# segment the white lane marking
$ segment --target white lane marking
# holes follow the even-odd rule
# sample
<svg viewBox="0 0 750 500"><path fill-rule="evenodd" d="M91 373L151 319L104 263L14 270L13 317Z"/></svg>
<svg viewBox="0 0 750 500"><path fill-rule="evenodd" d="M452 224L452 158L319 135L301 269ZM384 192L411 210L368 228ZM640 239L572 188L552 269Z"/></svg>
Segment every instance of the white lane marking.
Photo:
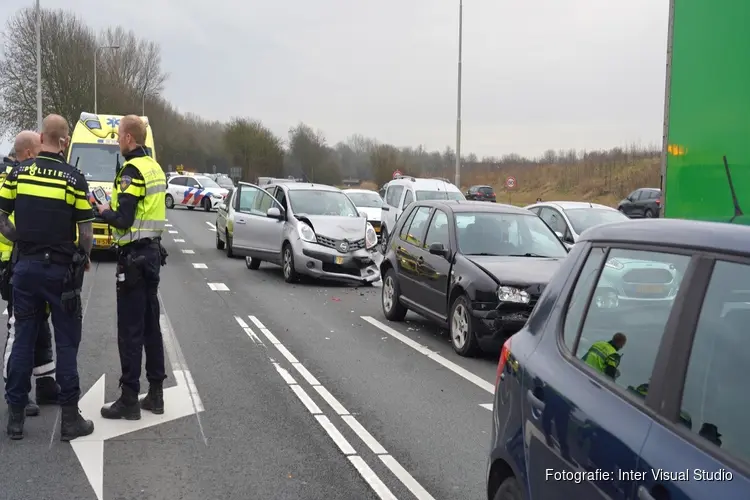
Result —
<svg viewBox="0 0 750 500"><path fill-rule="evenodd" d="M248 327L243 329L245 332L255 344L260 344L266 346L263 342L251 328Z"/></svg>
<svg viewBox="0 0 750 500"><path fill-rule="evenodd" d="M165 227L173 227L173 225L171 224L165 224Z"/></svg>
<svg viewBox="0 0 750 500"><path fill-rule="evenodd" d="M493 403L488 403L486 404L479 404L479 406L488 410L492 411L493 409Z"/></svg>
<svg viewBox="0 0 750 500"><path fill-rule="evenodd" d="M184 243L186 241L183 239L174 239L174 242L180 243Z"/></svg>
<svg viewBox="0 0 750 500"><path fill-rule="evenodd" d="M234 316L235 319L238 323L243 329L248 327L249 326L242 318L238 316Z"/></svg>
<svg viewBox="0 0 750 500"><path fill-rule="evenodd" d="M169 234L176 234L179 232L176 230L169 230L169 232L168 230Z"/></svg>
<svg viewBox="0 0 750 500"><path fill-rule="evenodd" d="M216 230L216 226L212 223L208 221L205 221L205 222L212 230Z"/></svg>
<svg viewBox="0 0 750 500"><path fill-rule="evenodd" d="M356 455L356 451L342 434L338 430L325 415L315 415L316 419L344 454L348 456L352 455Z"/></svg>
<svg viewBox="0 0 750 500"><path fill-rule="evenodd" d="M393 494L361 457L355 455L347 457L360 474L376 493L381 500L398 500Z"/></svg>
<svg viewBox="0 0 750 500"><path fill-rule="evenodd" d="M388 453L379 442L351 415L345 415L341 417L355 433L372 451L374 453L378 455L383 455Z"/></svg>
<svg viewBox="0 0 750 500"><path fill-rule="evenodd" d="M318 380L300 363L293 363L293 366L308 383L313 386L319 386L320 384Z"/></svg>
<svg viewBox="0 0 750 500"><path fill-rule="evenodd" d="M184 254L193 254L195 253L194 250L190 249L183 249L180 251Z"/></svg>
<svg viewBox="0 0 750 500"><path fill-rule="evenodd" d="M418 500L435 500L398 462L395 458L388 454L386 449L356 420L354 416L321 385L312 385L336 413L342 416L350 427L367 446L376 453L393 474L407 487ZM265 326L256 316L248 315L249 319L292 364L296 368L295 364L300 364L294 357ZM326 424L342 438L342 443L336 442L343 453L348 454L343 447L343 442L351 448L351 455L356 456L353 448L324 415L314 415L335 442L337 438L326 428ZM392 494L386 489L388 496L383 497L373 484L365 477L363 472L358 468L360 473L381 498L392 498ZM279 370L278 363L274 362L275 366L285 380L294 380L287 371L285 375ZM287 382L296 393L295 387L302 388L295 382ZM242 326L246 324L243 319L235 316L236 321ZM305 397L309 397L303 390ZM295 360L290 360L288 356Z"/></svg>
<svg viewBox="0 0 750 500"><path fill-rule="evenodd" d="M194 263L192 264L195 269L207 269L207 265L204 263Z"/></svg>
<svg viewBox="0 0 750 500"><path fill-rule="evenodd" d="M209 228L209 231L215 232L218 231L214 228Z"/></svg>
<svg viewBox="0 0 750 500"><path fill-rule="evenodd" d="M291 376L287 370L282 367L277 363L274 362L273 364L276 369L281 376L288 385L296 385L296 383L295 379Z"/></svg>
<svg viewBox="0 0 750 500"><path fill-rule="evenodd" d="M275 344L275 346L279 351L290 363L294 364L299 362L295 356L291 354L291 353L283 344L279 343Z"/></svg>
<svg viewBox="0 0 750 500"><path fill-rule="evenodd" d="M430 350L425 346L411 339L405 335L369 316L361 316L361 318L377 328L400 341L424 355L440 364L451 371L491 394L495 394L494 385L437 353Z"/></svg>
<svg viewBox="0 0 750 500"><path fill-rule="evenodd" d="M8 315L8 309L6 308L3 312L2 314L6 316Z"/></svg>
<svg viewBox="0 0 750 500"><path fill-rule="evenodd" d="M288 384L300 400L310 412L314 415L321 415L322 411L317 405L304 390L304 389L297 384Z"/></svg>
<svg viewBox="0 0 750 500"><path fill-rule="evenodd" d="M207 283L207 284L211 290L216 291L229 291L229 289L226 284L222 283Z"/></svg>

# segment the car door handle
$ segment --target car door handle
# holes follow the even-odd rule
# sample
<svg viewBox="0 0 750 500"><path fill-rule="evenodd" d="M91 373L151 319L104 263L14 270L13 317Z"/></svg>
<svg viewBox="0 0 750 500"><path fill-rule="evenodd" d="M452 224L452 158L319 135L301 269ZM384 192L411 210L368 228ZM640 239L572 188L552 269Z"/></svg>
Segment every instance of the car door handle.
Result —
<svg viewBox="0 0 750 500"><path fill-rule="evenodd" d="M535 395L532 390L528 390L526 396L527 394L527 399L530 404L534 409L539 411L543 411L545 407L545 403Z"/></svg>
<svg viewBox="0 0 750 500"><path fill-rule="evenodd" d="M235 221L239 224L244 224L247 222L243 219L237 219L237 221Z"/></svg>
<svg viewBox="0 0 750 500"><path fill-rule="evenodd" d="M655 500L655 498L648 490L644 485L640 485L638 488L638 496L639 500Z"/></svg>

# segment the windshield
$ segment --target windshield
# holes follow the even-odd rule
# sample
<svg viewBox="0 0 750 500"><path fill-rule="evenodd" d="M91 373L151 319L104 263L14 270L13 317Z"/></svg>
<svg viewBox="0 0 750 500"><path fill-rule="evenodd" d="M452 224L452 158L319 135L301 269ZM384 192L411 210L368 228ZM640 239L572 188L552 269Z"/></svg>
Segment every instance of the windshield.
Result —
<svg viewBox="0 0 750 500"><path fill-rule="evenodd" d="M309 190L306 189L302 190L290 190L288 195L293 213L298 214L340 216L359 217L358 211L349 198L343 192L337 191Z"/></svg>
<svg viewBox="0 0 750 500"><path fill-rule="evenodd" d="M117 171L118 155L120 166L125 161L120 152L119 145L91 144L72 144L69 163L79 169L84 175L88 182L113 182ZM152 153L150 148L145 148L150 156Z"/></svg>
<svg viewBox="0 0 750 500"><path fill-rule="evenodd" d="M422 190L420 191L416 191L416 201L437 200L466 200L463 194L459 192L439 190L431 191L426 191Z"/></svg>
<svg viewBox="0 0 750 500"><path fill-rule="evenodd" d="M373 192L346 192L348 196L357 207L377 208L381 208L383 205L383 201L377 193Z"/></svg>
<svg viewBox="0 0 750 500"><path fill-rule="evenodd" d="M534 215L482 212L460 212L455 214L459 250L466 255L526 256L533 257L548 257L561 258L567 255L566 248L549 228L538 216Z"/></svg>
<svg viewBox="0 0 750 500"><path fill-rule="evenodd" d="M196 180L201 184L203 188L221 188L221 186L214 181L208 177L195 177Z"/></svg>
<svg viewBox="0 0 750 500"><path fill-rule="evenodd" d="M598 225L626 220L630 220L627 216L618 211L599 208L580 208L576 209L567 209L565 212L575 232L580 235L585 230Z"/></svg>

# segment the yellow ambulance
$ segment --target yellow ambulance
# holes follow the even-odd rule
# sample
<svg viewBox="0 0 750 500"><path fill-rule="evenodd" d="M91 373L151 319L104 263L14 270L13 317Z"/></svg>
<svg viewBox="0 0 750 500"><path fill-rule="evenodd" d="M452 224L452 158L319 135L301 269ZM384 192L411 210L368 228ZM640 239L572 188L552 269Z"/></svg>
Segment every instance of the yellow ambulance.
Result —
<svg viewBox="0 0 750 500"><path fill-rule="evenodd" d="M78 168L84 175L90 188L97 187L102 187L109 198L112 190L116 173L124 161L120 154L118 139L118 128L122 116L114 115L96 114L83 112L75 126L68 151L68 162ZM94 237L94 250L104 250L112 248L113 242L112 232L109 225L97 218L93 223ZM145 144L148 154L156 159L153 135L147 116L141 118L147 123L147 135ZM93 197L89 192L89 199L94 202Z"/></svg>

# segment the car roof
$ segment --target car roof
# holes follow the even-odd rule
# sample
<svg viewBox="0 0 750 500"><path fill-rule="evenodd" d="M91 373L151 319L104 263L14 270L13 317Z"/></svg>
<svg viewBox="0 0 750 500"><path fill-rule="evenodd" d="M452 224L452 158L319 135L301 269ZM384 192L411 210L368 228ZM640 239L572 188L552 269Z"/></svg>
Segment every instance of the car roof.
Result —
<svg viewBox="0 0 750 500"><path fill-rule="evenodd" d="M289 190L311 190L322 191L341 192L340 189L333 186L323 184L290 182L288 183L276 183L276 182L263 187L266 189L278 185L284 186Z"/></svg>
<svg viewBox="0 0 750 500"><path fill-rule="evenodd" d="M437 179L432 179L408 177L402 177L388 182L388 185L408 185L413 186L415 190L430 190L434 189L448 191L461 192L454 184Z"/></svg>
<svg viewBox="0 0 750 500"><path fill-rule="evenodd" d="M616 209L605 205L594 203L586 202L564 201L547 201L543 202L539 202L528 206L533 207L554 206L560 209L565 210L573 209L592 208L611 210L616 211Z"/></svg>
<svg viewBox="0 0 750 500"><path fill-rule="evenodd" d="M584 231L579 241L606 241L628 243L638 243L653 244L676 247L700 248L722 252L726 252L750 255L750 226L732 224L724 222L712 222L694 221L679 219L659 219L655 218L624 221L596 226Z"/></svg>
<svg viewBox="0 0 750 500"><path fill-rule="evenodd" d="M348 193L353 193L374 194L378 196L379 198L379 195L377 191L365 189L355 188L347 188L349 189L344 189L343 192Z"/></svg>
<svg viewBox="0 0 750 500"><path fill-rule="evenodd" d="M471 212L505 213L509 214L526 215L531 215L535 217L537 216L525 208L499 203L490 203L478 201L458 200L426 200L414 202L420 206L426 206L439 208L456 213Z"/></svg>

